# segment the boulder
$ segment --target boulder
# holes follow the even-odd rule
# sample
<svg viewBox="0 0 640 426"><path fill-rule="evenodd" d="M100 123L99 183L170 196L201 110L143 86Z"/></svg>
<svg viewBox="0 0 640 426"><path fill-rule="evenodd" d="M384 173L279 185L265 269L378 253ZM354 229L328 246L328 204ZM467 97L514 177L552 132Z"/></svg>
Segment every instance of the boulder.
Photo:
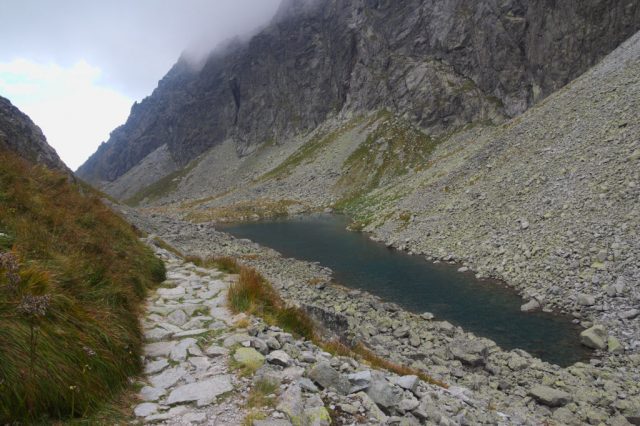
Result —
<svg viewBox="0 0 640 426"><path fill-rule="evenodd" d="M609 336L607 343L607 346L608 352L615 354L619 354L624 352L624 349L618 339L613 336Z"/></svg>
<svg viewBox="0 0 640 426"><path fill-rule="evenodd" d="M295 383L287 389L280 397L277 409L278 410L286 414L294 425L298 425L302 424L302 417L304 409L301 387Z"/></svg>
<svg viewBox="0 0 640 426"><path fill-rule="evenodd" d="M353 393L358 392L367 388L368 388L372 380L371 371L367 370L349 374L347 377L351 384L351 388L349 393Z"/></svg>
<svg viewBox="0 0 640 426"><path fill-rule="evenodd" d="M540 304L537 300L533 299L531 299L531 300L521 306L520 309L523 312L531 312L540 309L541 305Z"/></svg>
<svg viewBox="0 0 640 426"><path fill-rule="evenodd" d="M266 355L266 360L271 364L278 365L284 367L288 367L291 363L291 357L285 352L281 350L276 350Z"/></svg>
<svg viewBox="0 0 640 426"><path fill-rule="evenodd" d="M304 415L304 419L303 424L310 426L327 426L331 425L331 418L329 413L325 407L312 407L314 408L305 409Z"/></svg>
<svg viewBox="0 0 640 426"><path fill-rule="evenodd" d="M314 365L309 372L308 377L323 388L335 389L339 394L346 395L350 392L351 386L349 380L334 369L333 369L329 363L325 361L321 361Z"/></svg>
<svg viewBox="0 0 640 426"><path fill-rule="evenodd" d="M577 298L577 303L582 306L592 306L594 305L596 301L594 296L586 294L579 294Z"/></svg>
<svg viewBox="0 0 640 426"><path fill-rule="evenodd" d="M483 365L488 354L490 345L486 339L477 339L459 338L451 342L449 349L453 358L458 360L467 365L475 367Z"/></svg>
<svg viewBox="0 0 640 426"><path fill-rule="evenodd" d="M243 347L236 349L233 356L234 360L246 367L253 369L258 369L263 365L265 361L265 357L253 348L248 348Z"/></svg>
<svg viewBox="0 0 640 426"><path fill-rule="evenodd" d="M388 411L391 407L397 407L403 399L403 392L398 388L391 385L383 375L374 375L371 383L366 392L369 397L379 406Z"/></svg>
<svg viewBox="0 0 640 426"><path fill-rule="evenodd" d="M171 392L166 402L169 405L186 402L197 401L197 406L202 406L210 404L220 395L233 390L230 374L223 376L219 376L209 380L192 383L178 387Z"/></svg>
<svg viewBox="0 0 640 426"><path fill-rule="evenodd" d="M604 326L600 325L595 325L588 329L587 329L580 333L580 339L582 344L590 348L603 350L607 348L607 334Z"/></svg>
<svg viewBox="0 0 640 426"><path fill-rule="evenodd" d="M561 407L572 401L571 395L566 392L559 390L546 386L541 385L537 385L529 391L529 395L539 402L550 407Z"/></svg>
<svg viewBox="0 0 640 426"><path fill-rule="evenodd" d="M405 375L407 376L396 377L392 378L391 381L402 388L410 391L415 394L419 382L419 378L414 375Z"/></svg>

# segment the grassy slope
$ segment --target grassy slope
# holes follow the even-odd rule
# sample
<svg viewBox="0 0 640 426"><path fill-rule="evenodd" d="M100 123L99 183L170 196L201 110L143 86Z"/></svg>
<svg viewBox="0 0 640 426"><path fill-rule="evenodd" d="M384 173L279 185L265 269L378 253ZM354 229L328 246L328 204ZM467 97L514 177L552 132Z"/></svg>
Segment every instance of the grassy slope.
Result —
<svg viewBox="0 0 640 426"><path fill-rule="evenodd" d="M9 271L12 265L0 265L0 423L16 421L86 415L117 393L140 368L141 332L138 319L141 304L147 289L164 278L164 266L139 241L132 227L102 204L94 191L79 184L69 183L66 176L39 166L32 166L7 151L0 151L0 253L9 251L18 260L20 283L11 287ZM45 316L26 314L24 307L25 296L46 296L49 300Z"/></svg>

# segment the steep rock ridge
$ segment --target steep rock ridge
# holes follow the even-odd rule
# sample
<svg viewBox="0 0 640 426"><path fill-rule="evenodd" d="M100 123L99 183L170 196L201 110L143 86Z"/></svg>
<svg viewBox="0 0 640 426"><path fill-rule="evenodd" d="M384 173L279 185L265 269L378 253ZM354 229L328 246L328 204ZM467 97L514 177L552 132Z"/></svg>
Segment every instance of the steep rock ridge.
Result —
<svg viewBox="0 0 640 426"><path fill-rule="evenodd" d="M33 123L30 118L13 105L9 100L0 96L0 147L4 147L17 154L23 158L34 163L44 164L48 167L62 171L71 172L61 160L54 149L47 142L45 137L40 128Z"/></svg>
<svg viewBox="0 0 640 426"><path fill-rule="evenodd" d="M360 218L370 218L367 229L394 246L428 255L433 259L461 261L482 276L497 276L518 287L527 298L548 309L560 309L570 313L585 327L598 323L604 324L608 332L620 338L626 349L640 350L640 327L636 319L640 297L639 243L640 221L639 199L640 123L637 112L640 98L640 33L637 33L590 71L519 117L502 126L487 129L482 133L463 134L440 145L430 159L431 167L420 173L413 174L368 196L368 208L354 208ZM398 201L392 204L376 201L393 198Z"/></svg>
<svg viewBox="0 0 640 426"><path fill-rule="evenodd" d="M414 134L398 119L385 114L342 122L313 134L293 152L282 150L290 145L262 147L253 154L234 161L229 143L213 148L177 186L177 190L163 199L162 211L197 222L252 219L327 207L345 209L368 231L392 246L443 261L458 260L480 275L497 277L516 287L533 306L571 313L584 328L599 322L629 350L640 350L640 330L636 319L640 298L639 242L638 163L640 158L638 110L640 63L640 33L636 34L584 75L509 122L496 126L470 126L441 140L417 165L400 159L417 157L407 134ZM366 180L381 176L371 192ZM346 186L344 182L366 182L364 186ZM217 165L215 172L207 171L211 164ZM397 164L385 162L387 158L398 160Z"/></svg>
<svg viewBox="0 0 640 426"><path fill-rule="evenodd" d="M517 115L538 100L570 81L640 27L640 7L636 1L609 0L552 2L515 0L506 2L486 0L476 2L411 0L397 1L362 0L350 2L333 0L285 1L270 25L246 42L235 41L214 52L199 71L181 58L150 97L133 107L127 123L113 132L110 139L77 171L81 177L99 186L117 179L165 143L179 168L210 148L231 138L239 155L249 154L260 144L272 140L280 143L289 136L313 129L327 119L340 113L365 112L385 108L404 116L435 135L474 121L501 121L501 117Z"/></svg>

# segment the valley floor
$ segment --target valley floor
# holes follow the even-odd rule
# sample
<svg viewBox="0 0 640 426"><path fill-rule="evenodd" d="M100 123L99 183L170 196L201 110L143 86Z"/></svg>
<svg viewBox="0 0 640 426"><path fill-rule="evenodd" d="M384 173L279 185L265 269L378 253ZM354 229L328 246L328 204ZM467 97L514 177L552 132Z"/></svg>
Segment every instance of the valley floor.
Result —
<svg viewBox="0 0 640 426"><path fill-rule="evenodd" d="M347 413L354 405L358 414L364 415L363 423L376 424L404 421L408 424L424 422L428 424L572 424L637 424L640 420L640 355L606 355L587 364L579 363L564 369L541 361L520 350L504 352L491 341L471 335L445 321L425 315L420 316L406 312L373 296L357 291L350 291L330 283L331 271L316 264L284 258L274 251L245 240L237 240L207 224L195 224L157 215L143 216L133 211L125 211L128 218L139 227L162 238L180 251L205 257L211 255L229 255L258 270L271 282L285 300L314 314L333 332L347 341L361 341L378 355L397 363L414 367L449 385L449 392L424 383L429 399L424 402L424 393L417 393L412 400L409 393L391 403L380 400L366 389L364 393L374 400L386 420L372 420L368 404L359 397L360 405L354 403L353 399L328 401L327 407L333 410L345 403ZM186 329L184 353L189 373L183 377L209 376L197 368L220 369L216 386L228 384L223 363L202 355L210 346L189 347L190 331ZM216 293L203 288L190 289L191 283L201 283L193 266L182 266L177 270L169 262L170 277L181 279L174 284L184 288L184 301L191 297L202 299L198 292L209 292L213 300L222 300L222 287L215 283ZM218 337L220 346L224 348L224 340L235 333L250 334L236 342L258 348L270 336L230 330L231 325L225 325ZM177 387L148 406L152 415L181 412L175 406ZM156 315L147 319L148 338L165 340L183 331L155 326L165 320ZM159 310L178 305L183 290L160 289L157 301ZM313 363L301 363L298 351L288 346L287 356L295 362L304 377L310 375ZM346 375L360 369L330 357L329 363ZM298 395L299 390L292 383L281 387L282 396ZM185 414L201 416L204 411L210 417L216 408L200 410L190 408ZM233 409L229 404L242 405L242 396L227 399L221 406ZM220 311L213 305L209 315L215 324L229 315L216 318ZM305 343L297 340L289 343L303 347L300 352L314 351ZM267 410L270 415L287 412L283 407ZM245 382L238 395L247 394L251 383ZM187 318L196 329L200 327L197 318ZM332 390L322 395L331 398L340 394ZM340 386L335 382L323 382L330 389ZM193 402L188 399L178 403L193 407ZM226 353L225 349L212 349L212 354ZM394 389L398 386L387 380L382 382ZM316 385L322 384L317 377L312 380ZM303 391L304 399L314 396ZM172 342L171 347L179 347L180 343ZM162 346L152 342L151 348ZM230 383L239 383L231 376ZM164 310L167 315L177 315Z"/></svg>

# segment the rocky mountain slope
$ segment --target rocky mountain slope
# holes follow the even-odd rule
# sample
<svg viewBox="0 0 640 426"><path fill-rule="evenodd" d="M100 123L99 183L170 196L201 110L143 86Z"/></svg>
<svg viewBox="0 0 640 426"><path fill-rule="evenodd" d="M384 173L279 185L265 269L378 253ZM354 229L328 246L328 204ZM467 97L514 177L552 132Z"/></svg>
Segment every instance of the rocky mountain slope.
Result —
<svg viewBox="0 0 640 426"><path fill-rule="evenodd" d="M39 128L5 99L0 99L0 424L50 424L56 419L90 415L107 403L128 384L129 377L139 372L142 335L137 316L146 290L164 278L164 266L138 239L139 235L129 224L100 202L101 194L69 177L70 172L47 143Z"/></svg>
<svg viewBox="0 0 640 426"><path fill-rule="evenodd" d="M440 140L431 140L414 127L388 113L331 122L303 140L280 146L267 146L241 159L235 157L232 144L226 143L207 152L184 176L173 179L175 191L160 198L153 211L197 221L247 220L327 208L339 209L353 215L359 226L390 245L441 260L458 260L481 276L495 276L518 288L525 298L529 309L543 308L569 312L585 327L602 322L630 351L640 348L640 331L637 324L640 272L637 267L640 250L638 243L638 173L640 125L636 111L640 93L640 34L635 35L583 76L518 117L498 126L471 126Z"/></svg>
<svg viewBox="0 0 640 426"><path fill-rule="evenodd" d="M554 2L514 0L505 2L486 0L476 2L409 0L398 2L382 1L285 0L270 25L247 42L235 41L215 51L201 68L194 68L184 59L179 60L151 96L133 107L128 122L113 132L110 139L77 171L81 177L122 199L183 167L209 149L230 140L236 154L245 155L267 143L284 144L293 136L312 130L331 117L388 109L436 137L469 123L496 122L518 114L579 75L640 27L640 6L636 1L611 0ZM125 185L109 185L137 167L145 166L154 173L136 173L136 179L124 179Z"/></svg>
<svg viewBox="0 0 640 426"><path fill-rule="evenodd" d="M55 151L46 141L46 139L39 127L32 122L29 117L24 114L7 99L0 96L0 147L7 149L17 154L27 160L36 163L43 164L51 168L63 171L69 171L65 164L60 159Z"/></svg>

